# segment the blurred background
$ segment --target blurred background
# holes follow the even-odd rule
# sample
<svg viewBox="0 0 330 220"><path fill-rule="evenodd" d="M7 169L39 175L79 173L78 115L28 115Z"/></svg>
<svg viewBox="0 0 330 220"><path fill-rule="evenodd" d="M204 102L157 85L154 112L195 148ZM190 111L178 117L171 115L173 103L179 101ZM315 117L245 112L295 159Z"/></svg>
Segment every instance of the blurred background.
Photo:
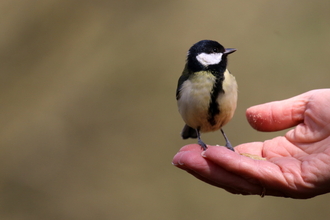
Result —
<svg viewBox="0 0 330 220"><path fill-rule="evenodd" d="M175 95L177 80L184 66L186 52L192 44L203 39L217 40L226 47L233 47L239 50L229 57L229 68L236 77L239 85L238 107L234 119L224 128L233 145L272 138L285 132L263 133L252 130L245 118L245 110L250 106L271 101L285 99L313 89L329 87L330 51L330 1L291 0L287 1L224 1L220 0L188 1L125 0L119 1L38 0L0 1L0 125L0 220L69 219L178 219L182 220L197 219L330 219L330 195L323 195L307 200L298 200L270 197L232 195L221 189L205 184L171 165L172 158L181 147L197 140L182 140L179 135L184 124L177 110ZM224 141L220 132L202 135L206 143L223 145Z"/></svg>

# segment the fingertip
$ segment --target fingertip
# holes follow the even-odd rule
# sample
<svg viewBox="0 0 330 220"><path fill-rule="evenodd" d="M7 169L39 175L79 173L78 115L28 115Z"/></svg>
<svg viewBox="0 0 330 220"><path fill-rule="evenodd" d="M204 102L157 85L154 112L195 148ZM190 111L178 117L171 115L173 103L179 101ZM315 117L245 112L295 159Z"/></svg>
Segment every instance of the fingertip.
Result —
<svg viewBox="0 0 330 220"><path fill-rule="evenodd" d="M271 102L250 107L246 111L246 117L250 125L255 129L259 131L277 131L292 127L300 123L304 120L304 114L306 107L306 103L308 102L310 94L306 93L301 95L297 96L284 100Z"/></svg>
<svg viewBox="0 0 330 220"><path fill-rule="evenodd" d="M248 123L249 121L250 126L259 131L271 131L273 130L272 123L273 116L272 115L272 103L267 103L265 104L258 105L250 107L246 111L246 116Z"/></svg>
<svg viewBox="0 0 330 220"><path fill-rule="evenodd" d="M190 151L180 151L173 157L172 162L173 165L178 167L179 166L183 166L184 164L181 159L182 159L182 158L184 155L185 154Z"/></svg>
<svg viewBox="0 0 330 220"><path fill-rule="evenodd" d="M205 158L207 157L206 154L205 154L207 149L201 152L201 156Z"/></svg>
<svg viewBox="0 0 330 220"><path fill-rule="evenodd" d="M171 165L178 166L179 164L179 158L180 152L176 153L178 154L175 154L173 158L171 163L173 164Z"/></svg>
<svg viewBox="0 0 330 220"><path fill-rule="evenodd" d="M202 151L200 145L196 144L190 144L182 147L174 156L172 160L172 164L175 166L179 167L180 166L184 166L185 164L184 160L188 161L187 160L186 155L187 154L192 158L197 155L199 155Z"/></svg>

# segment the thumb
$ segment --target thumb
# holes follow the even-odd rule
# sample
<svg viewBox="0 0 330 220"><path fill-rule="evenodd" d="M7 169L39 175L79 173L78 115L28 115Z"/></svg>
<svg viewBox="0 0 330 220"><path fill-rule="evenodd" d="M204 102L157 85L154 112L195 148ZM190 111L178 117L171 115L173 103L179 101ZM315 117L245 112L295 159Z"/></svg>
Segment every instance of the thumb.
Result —
<svg viewBox="0 0 330 220"><path fill-rule="evenodd" d="M304 114L308 100L311 95L312 91L284 100L280 101L276 101L255 106L251 107L246 110L246 116L248 121L253 128L260 131L277 131L292 127L304 121Z"/></svg>

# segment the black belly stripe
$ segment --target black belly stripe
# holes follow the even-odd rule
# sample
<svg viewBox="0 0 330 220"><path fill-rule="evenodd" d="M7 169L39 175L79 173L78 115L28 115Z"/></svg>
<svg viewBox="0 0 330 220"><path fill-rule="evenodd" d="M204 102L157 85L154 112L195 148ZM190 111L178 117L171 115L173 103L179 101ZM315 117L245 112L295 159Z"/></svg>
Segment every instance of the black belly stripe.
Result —
<svg viewBox="0 0 330 220"><path fill-rule="evenodd" d="M218 96L220 93L224 93L224 91L222 87L222 85L224 78L223 73L222 76L218 76L215 84L214 85L213 89L211 92L211 98L208 111L208 121L212 126L216 124L215 116L219 114L220 112L219 104L217 101Z"/></svg>

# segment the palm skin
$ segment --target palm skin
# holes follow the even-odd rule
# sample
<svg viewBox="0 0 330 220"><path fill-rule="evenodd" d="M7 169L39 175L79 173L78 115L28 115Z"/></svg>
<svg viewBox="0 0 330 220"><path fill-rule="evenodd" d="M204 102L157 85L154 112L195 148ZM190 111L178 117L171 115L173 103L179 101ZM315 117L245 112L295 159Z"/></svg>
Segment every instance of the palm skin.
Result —
<svg viewBox="0 0 330 220"><path fill-rule="evenodd" d="M296 198L310 198L322 194L330 192L330 89L322 89L308 92L286 100L267 103L249 108L246 112L247 119L253 128L260 131L277 131L292 127L285 135L261 142L245 143L235 147L235 153L223 147L210 146L203 153L198 144L184 146L173 158L173 165L185 170L197 178L210 184L224 189L232 193L245 195L254 194L262 195L263 193L267 195ZM267 160L256 160L240 155L245 153L265 158Z"/></svg>

